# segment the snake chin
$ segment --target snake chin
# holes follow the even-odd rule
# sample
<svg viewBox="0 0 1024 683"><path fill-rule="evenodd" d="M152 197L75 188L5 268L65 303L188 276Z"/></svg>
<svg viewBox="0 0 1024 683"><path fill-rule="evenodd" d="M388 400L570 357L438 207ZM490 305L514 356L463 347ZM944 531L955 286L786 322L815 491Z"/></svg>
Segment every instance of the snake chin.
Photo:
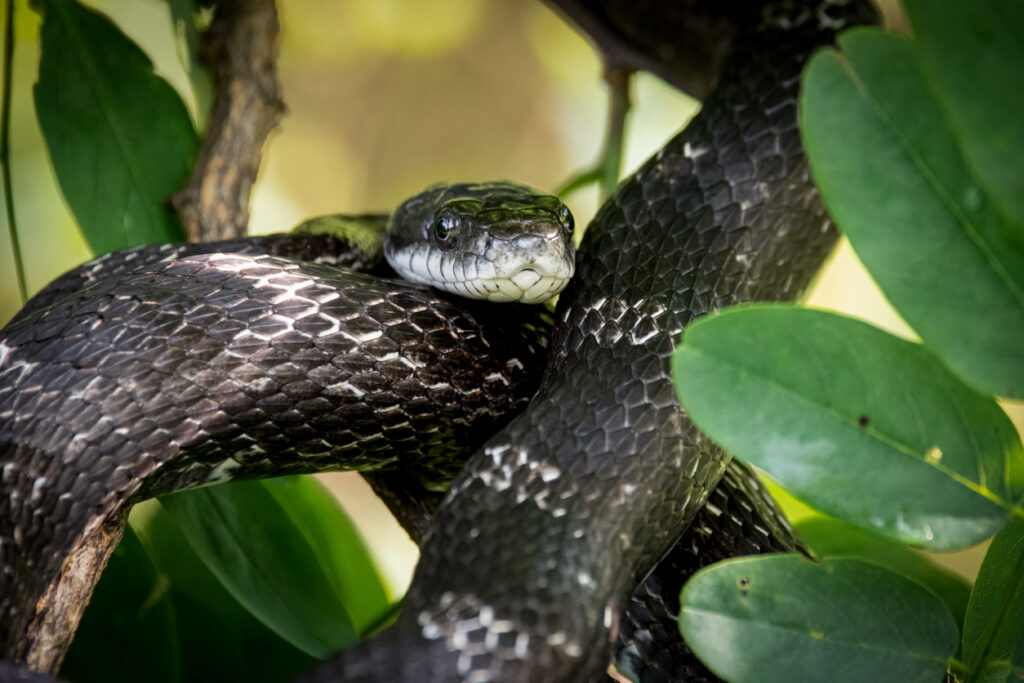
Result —
<svg viewBox="0 0 1024 683"><path fill-rule="evenodd" d="M545 302L560 293L567 285L571 276L543 274L529 267L509 277L490 277L451 282L445 281L430 281L426 283L437 288L466 298L499 302L515 302L534 304Z"/></svg>
<svg viewBox="0 0 1024 683"><path fill-rule="evenodd" d="M560 244L545 244L527 249L491 249L482 256L472 254L464 255L460 261L444 257L426 245L417 245L409 249L407 259L395 259L392 265L403 278L421 283L466 298L499 302L541 303L554 297L564 289L575 272L574 251Z"/></svg>
<svg viewBox="0 0 1024 683"><path fill-rule="evenodd" d="M496 278L481 281L478 288L487 292L485 299L494 302L508 302L517 301L529 304L541 303L552 298L562 291L568 283L571 276L564 276L544 274L532 268L524 268L511 277L505 278Z"/></svg>

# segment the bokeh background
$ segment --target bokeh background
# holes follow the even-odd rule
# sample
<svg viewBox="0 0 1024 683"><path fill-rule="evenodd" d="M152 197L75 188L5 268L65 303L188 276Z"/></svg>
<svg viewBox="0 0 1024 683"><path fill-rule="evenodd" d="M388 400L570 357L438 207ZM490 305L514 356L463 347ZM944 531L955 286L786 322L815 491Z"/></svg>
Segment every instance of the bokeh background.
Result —
<svg viewBox="0 0 1024 683"><path fill-rule="evenodd" d="M278 3L282 28L280 72L288 114L268 144L252 204L251 233L283 231L307 217L318 213L384 211L435 181L510 179L551 190L593 161L601 148L607 102L599 61L588 45L540 2L526 0L283 0ZM15 213L29 288L34 292L62 272L92 257L59 193L36 121L32 98L39 54L39 18L23 1L17 0L11 143ZM86 3L107 14L151 56L156 70L180 92L197 121L200 117L182 62L181 37L175 34L165 0L99 0ZM403 592L416 558L416 548L356 474L344 473L322 476L360 526L395 594ZM630 173L693 115L698 104L654 78L641 73L633 80L633 111L628 122L624 173ZM808 303L862 317L898 334L912 336L844 243L816 284ZM6 219L0 216L0 325L20 307ZM984 550L984 546L941 557L944 564L972 580ZM591 187L568 198L579 225L585 225L597 207L597 190ZM897 1L882 4L888 25L898 29L907 26ZM1024 403L1005 406L1020 430L1024 424ZM790 508L795 515L807 514L797 503Z"/></svg>

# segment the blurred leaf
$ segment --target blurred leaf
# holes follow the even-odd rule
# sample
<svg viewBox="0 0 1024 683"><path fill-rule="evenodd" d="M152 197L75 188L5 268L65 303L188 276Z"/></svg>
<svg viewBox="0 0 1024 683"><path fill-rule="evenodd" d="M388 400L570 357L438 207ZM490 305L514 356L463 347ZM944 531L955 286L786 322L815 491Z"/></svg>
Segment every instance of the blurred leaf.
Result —
<svg viewBox="0 0 1024 683"><path fill-rule="evenodd" d="M399 599L389 605L387 609L379 615L377 619L362 630L361 636L365 638L369 638L390 627L397 619L401 611L403 604L403 600Z"/></svg>
<svg viewBox="0 0 1024 683"><path fill-rule="evenodd" d="M1024 519L1015 516L1000 533L995 536L984 559L971 595L964 627L963 643L964 659L972 675L970 680L990 682L1024 679Z"/></svg>
<svg viewBox="0 0 1024 683"><path fill-rule="evenodd" d="M947 114L969 165L996 202L1020 228L1024 226L1024 126L1020 123L1024 105L1024 5L1020 0L987 0L983 2L965 2L961 0L909 0L906 5L915 33L914 43L924 73Z"/></svg>
<svg viewBox="0 0 1024 683"><path fill-rule="evenodd" d="M730 559L699 571L686 584L681 595L680 631L693 651L715 674L734 683L784 681L875 682L941 681L957 643L957 627L944 604L926 589L879 566L851 559L833 559L814 564L796 553Z"/></svg>
<svg viewBox="0 0 1024 683"><path fill-rule="evenodd" d="M253 683L281 683L316 661L276 635L243 608L199 560L170 516L153 501L154 513L142 522L144 504L134 510L124 539L115 552L99 583L60 674L72 681L135 682L144 671L147 681L185 681L195 683L243 680Z"/></svg>
<svg viewBox="0 0 1024 683"><path fill-rule="evenodd" d="M106 683L137 680L142 671L152 683L187 680L181 677L175 615L168 593L168 582L158 574L138 537L130 527L126 527L123 540L114 551L91 598L60 671L60 677L80 683Z"/></svg>
<svg viewBox="0 0 1024 683"><path fill-rule="evenodd" d="M865 323L827 312L775 304L736 307L698 321L688 328L673 361L673 374L683 405L696 423L731 454L765 470L793 495L823 512L904 542L941 549L972 545L997 532L1024 494L1024 450L1012 424L993 399L979 394L962 383L922 346L899 339Z"/></svg>
<svg viewBox="0 0 1024 683"><path fill-rule="evenodd" d="M165 202L184 185L197 152L198 139L183 103L168 83L154 74L149 59L106 18L70 0L48 0L41 35L42 50L38 80L34 90L37 114L61 189L91 248L98 254L137 244L183 240L183 233Z"/></svg>
<svg viewBox="0 0 1024 683"><path fill-rule="evenodd" d="M179 525L189 543L204 563L237 600L272 630L306 653L320 658L357 641L355 628L310 544L291 518L261 481L252 481L192 490L163 497L161 503Z"/></svg>
<svg viewBox="0 0 1024 683"><path fill-rule="evenodd" d="M196 7L192 0L167 0L171 14L172 22L179 40L178 47L179 60L189 78L193 96L195 99L198 117L197 126L201 131L205 126L212 101L212 82L208 72L202 65L199 58L199 37L196 21Z"/></svg>
<svg viewBox="0 0 1024 683"><path fill-rule="evenodd" d="M313 477L292 476L266 480L263 484L312 548L328 579L360 634L380 620L392 608L386 590L360 534L329 491Z"/></svg>
<svg viewBox="0 0 1024 683"><path fill-rule="evenodd" d="M143 527L142 532L156 564L168 581L179 630L178 638L183 681L193 683L243 680L249 683L280 683L317 661L299 650L266 627L232 597L194 552L175 522L163 508L157 506L156 512Z"/></svg>
<svg viewBox="0 0 1024 683"><path fill-rule="evenodd" d="M167 0L170 13L176 32L179 32L185 48L185 54L179 56L182 60L182 65L189 73L198 61L199 39L195 18L195 8L193 0Z"/></svg>
<svg viewBox="0 0 1024 683"><path fill-rule="evenodd" d="M963 623L970 593L970 586L957 576L941 568L922 554L905 546L836 519L820 516L804 519L795 525L800 536L819 557L855 556L881 566L899 575L913 580L929 589L945 602L958 626Z"/></svg>
<svg viewBox="0 0 1024 683"><path fill-rule="evenodd" d="M828 207L857 254L894 306L927 344L958 374L987 393L1024 398L1024 234L1005 220L967 168L945 116L927 86L909 40L874 29L855 29L840 36L841 54L828 50L813 57L805 73L801 109L802 132L814 175ZM944 45L961 70L975 72L980 66ZM1006 150L1020 163L1020 150Z"/></svg>

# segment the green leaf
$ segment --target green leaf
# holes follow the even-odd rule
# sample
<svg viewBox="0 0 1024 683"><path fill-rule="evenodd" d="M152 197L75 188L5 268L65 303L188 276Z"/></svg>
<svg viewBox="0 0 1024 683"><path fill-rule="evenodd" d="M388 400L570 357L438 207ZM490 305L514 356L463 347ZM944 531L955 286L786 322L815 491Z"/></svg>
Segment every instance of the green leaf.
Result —
<svg viewBox="0 0 1024 683"><path fill-rule="evenodd" d="M1014 517L1004 529L994 538L984 559L971 595L964 627L963 642L964 660L971 673L968 679L989 682L1024 679L1024 519Z"/></svg>
<svg viewBox="0 0 1024 683"><path fill-rule="evenodd" d="M80 683L138 680L139 672L146 672L147 682L164 683L185 680L181 676L175 615L168 593L168 583L155 569L141 542L131 527L127 527L122 541L114 551L95 589L60 671L61 677Z"/></svg>
<svg viewBox="0 0 1024 683"><path fill-rule="evenodd" d="M916 50L924 73L948 116L969 165L993 198L1018 226L1024 226L1024 127L1021 123L1021 114L1024 110L1024 14L1024 4L1018 0L986 0L982 2L965 2L961 0L909 0L906 5L914 30Z"/></svg>
<svg viewBox="0 0 1024 683"><path fill-rule="evenodd" d="M1024 237L1020 227L1008 223L967 168L947 119L926 84L910 40L875 29L855 29L840 36L841 55L829 49L813 57L805 73L800 109L803 137L815 177L827 206L858 255L893 305L927 344L959 375L986 393L1024 398ZM952 57L972 72L979 67L963 56Z"/></svg>
<svg viewBox="0 0 1024 683"><path fill-rule="evenodd" d="M360 634L380 620L392 607L386 589L362 538L357 529L328 490L313 477L293 476L267 480L263 484L312 548L328 579Z"/></svg>
<svg viewBox="0 0 1024 683"><path fill-rule="evenodd" d="M957 627L944 604L926 589L879 566L851 559L832 559L816 564L794 553L727 560L697 572L684 587L681 597L680 629L688 645L713 672L732 683L818 681L834 683L870 681L874 682L941 681L957 643Z"/></svg>
<svg viewBox="0 0 1024 683"><path fill-rule="evenodd" d="M803 540L820 558L855 556L883 567L899 575L913 580L931 590L947 605L957 624L963 624L970 593L970 586L959 577L941 568L921 553L860 528L829 517L815 516L796 523L795 527Z"/></svg>
<svg viewBox="0 0 1024 683"><path fill-rule="evenodd" d="M1024 495L1024 450L1013 426L994 400L965 386L922 346L892 336L865 323L827 312L780 305L754 305L729 309L691 324L673 360L673 374L683 404L696 424L733 455L765 470L791 494L823 512L906 543L943 549L972 545L995 533Z"/></svg>
<svg viewBox="0 0 1024 683"><path fill-rule="evenodd" d="M62 192L92 250L99 253L145 243L183 240L183 234L166 201L184 185L197 152L199 142L185 107L171 86L153 73L149 59L106 18L70 0L48 0L41 35L42 51L38 79L34 91L37 115Z"/></svg>
<svg viewBox="0 0 1024 683"><path fill-rule="evenodd" d="M269 629L236 601L198 557L184 537L177 524L163 508L154 503L155 513L139 528L154 561L169 585L169 593L177 619L182 681L219 681L238 680L253 683L276 683L290 679L300 671L312 665L316 660L296 648ZM107 649L113 657L117 655L113 641Z"/></svg>
<svg viewBox="0 0 1024 683"><path fill-rule="evenodd" d="M320 658L357 641L355 628L309 542L263 483L255 481L192 490L164 497L160 501L178 523L191 546L211 571L237 600L272 630L306 653Z"/></svg>

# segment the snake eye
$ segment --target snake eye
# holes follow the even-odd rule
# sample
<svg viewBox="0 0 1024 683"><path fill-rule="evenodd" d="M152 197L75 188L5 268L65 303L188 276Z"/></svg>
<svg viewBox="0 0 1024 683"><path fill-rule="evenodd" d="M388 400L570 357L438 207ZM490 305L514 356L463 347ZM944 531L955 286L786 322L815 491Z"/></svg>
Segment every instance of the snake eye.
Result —
<svg viewBox="0 0 1024 683"><path fill-rule="evenodd" d="M574 221L571 213L568 207L563 206L558 213L559 222L571 233L574 227Z"/></svg>
<svg viewBox="0 0 1024 683"><path fill-rule="evenodd" d="M434 222L433 229L435 235L438 240L443 242L447 240L450 233L447 223L444 219L439 218Z"/></svg>

